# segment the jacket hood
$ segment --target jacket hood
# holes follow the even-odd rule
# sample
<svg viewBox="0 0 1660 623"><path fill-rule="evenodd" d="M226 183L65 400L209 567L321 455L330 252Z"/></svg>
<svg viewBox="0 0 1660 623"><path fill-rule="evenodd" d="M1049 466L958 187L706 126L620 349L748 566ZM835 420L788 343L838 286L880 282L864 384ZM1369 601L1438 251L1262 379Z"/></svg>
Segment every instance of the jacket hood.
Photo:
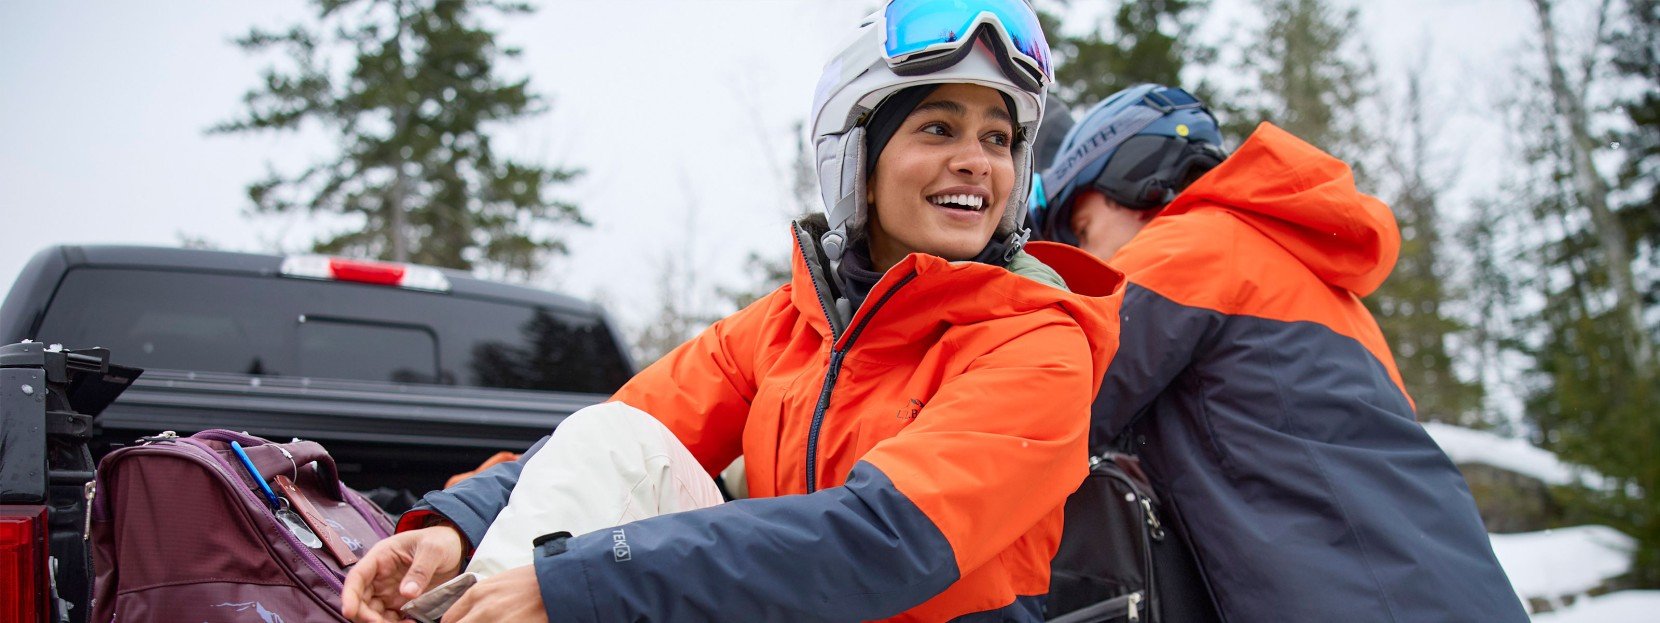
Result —
<svg viewBox="0 0 1660 623"><path fill-rule="evenodd" d="M1390 273L1397 259L1401 242L1398 226L1388 206L1376 198L1357 191L1350 166L1272 124L1262 123L1226 161L1193 183L1160 216L1216 207L1231 213L1287 250L1324 282L1364 297L1374 291Z"/></svg>

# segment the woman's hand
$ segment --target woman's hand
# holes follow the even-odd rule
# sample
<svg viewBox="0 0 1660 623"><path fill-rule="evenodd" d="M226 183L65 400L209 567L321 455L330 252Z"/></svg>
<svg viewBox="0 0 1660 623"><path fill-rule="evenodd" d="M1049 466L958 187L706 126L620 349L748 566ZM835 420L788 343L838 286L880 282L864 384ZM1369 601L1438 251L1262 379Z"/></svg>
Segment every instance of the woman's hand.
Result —
<svg viewBox="0 0 1660 623"><path fill-rule="evenodd" d="M500 573L473 586L444 615L444 623L489 623L504 621L547 623L547 618L534 566L527 565Z"/></svg>
<svg viewBox="0 0 1660 623"><path fill-rule="evenodd" d="M403 605L433 587L459 574L465 539L457 528L446 524L393 535L377 544L349 572L344 582L342 610L346 617L358 623L395 623L404 619L398 611Z"/></svg>

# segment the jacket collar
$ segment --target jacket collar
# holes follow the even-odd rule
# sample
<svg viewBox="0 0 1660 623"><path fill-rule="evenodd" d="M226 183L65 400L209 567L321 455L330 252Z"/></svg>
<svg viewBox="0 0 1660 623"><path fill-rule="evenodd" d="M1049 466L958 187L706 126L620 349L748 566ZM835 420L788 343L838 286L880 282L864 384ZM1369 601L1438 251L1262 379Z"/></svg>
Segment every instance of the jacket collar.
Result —
<svg viewBox="0 0 1660 623"><path fill-rule="evenodd" d="M798 221L791 226L796 248L792 258L791 301L813 328L840 348L847 346L849 330L861 334L860 343L921 340L946 325L971 323L1058 306L1067 310L1089 333L1110 332L1116 342L1116 298L1123 288L1123 274L1077 248L1051 243L1032 243L1026 247L1030 255L1006 268L973 262L952 262L927 254L910 254L884 273L859 310L837 309L838 289L810 226ZM1108 312L1105 299L1113 299ZM1052 284L1058 278L1065 287Z"/></svg>

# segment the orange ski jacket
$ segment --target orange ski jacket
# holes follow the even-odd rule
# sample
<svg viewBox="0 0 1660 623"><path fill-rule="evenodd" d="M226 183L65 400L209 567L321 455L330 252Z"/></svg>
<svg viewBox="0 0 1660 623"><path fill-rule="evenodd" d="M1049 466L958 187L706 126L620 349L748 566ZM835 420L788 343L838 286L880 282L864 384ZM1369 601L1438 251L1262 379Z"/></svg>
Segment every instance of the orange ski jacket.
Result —
<svg viewBox="0 0 1660 623"><path fill-rule="evenodd" d="M1094 408L1093 444L1134 448L1172 505L1225 621L1327 621L1526 620L1488 541L1463 476L1420 426L1385 339L1361 299L1382 284L1395 263L1402 240L1388 206L1358 191L1347 165L1274 126L1264 123L1222 164L1193 183L1110 260L1130 280L1122 308L1122 341Z"/></svg>
<svg viewBox="0 0 1660 623"><path fill-rule="evenodd" d="M849 320L827 312L827 265L818 258L816 237L798 224L791 283L719 322L638 374L612 397L659 417L712 475L743 454L751 498L623 525L630 553L623 561L614 555L611 530L570 538L560 551L539 553L535 563L551 621L700 620L761 621L1041 621L1050 565L1061 534L1064 503L1087 473L1088 408L1117 346L1121 275L1085 252L1061 245L1032 243L1027 251L1074 285L1072 292L1000 267L913 253L887 271ZM499 470L427 497L427 503L474 537L506 500ZM1017 257L1014 266L1036 264Z"/></svg>

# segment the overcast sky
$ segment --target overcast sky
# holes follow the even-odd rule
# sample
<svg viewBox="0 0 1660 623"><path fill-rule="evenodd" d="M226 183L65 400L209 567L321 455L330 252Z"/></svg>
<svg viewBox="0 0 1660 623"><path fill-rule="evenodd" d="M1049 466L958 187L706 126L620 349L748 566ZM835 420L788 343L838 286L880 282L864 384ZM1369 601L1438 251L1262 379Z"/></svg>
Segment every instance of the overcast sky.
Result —
<svg viewBox="0 0 1660 623"><path fill-rule="evenodd" d="M537 15L512 22L502 38L526 51L522 60L505 65L509 76L526 74L552 104L549 114L497 130L498 147L519 158L585 169L588 174L566 191L596 225L569 235L571 255L558 261L539 285L606 300L626 323L637 324L654 308L662 263L692 258L703 288L746 283L742 261L751 250L777 256L787 251L787 168L795 145L792 124L805 116L821 64L858 18L875 3L868 0L592 1L543 2ZM177 0L144 3L0 0L0 232L0 285L8 284L31 255L50 244L81 243L178 244L182 237L201 238L233 251L297 250L329 224L296 217L248 219L244 188L271 166L289 172L330 152L322 135L207 136L204 129L241 111L240 98L270 59L249 57L228 42L253 25L280 27L308 15L300 0L248 2ZM1464 161L1468 186L1491 186L1501 145L1486 112L1504 91L1532 20L1524 0L1397 0L1363 4L1363 28L1387 83L1429 50L1432 87L1446 99L1435 107L1448 118L1449 157ZM1207 37L1249 26L1253 14L1245 0L1214 0Z"/></svg>

